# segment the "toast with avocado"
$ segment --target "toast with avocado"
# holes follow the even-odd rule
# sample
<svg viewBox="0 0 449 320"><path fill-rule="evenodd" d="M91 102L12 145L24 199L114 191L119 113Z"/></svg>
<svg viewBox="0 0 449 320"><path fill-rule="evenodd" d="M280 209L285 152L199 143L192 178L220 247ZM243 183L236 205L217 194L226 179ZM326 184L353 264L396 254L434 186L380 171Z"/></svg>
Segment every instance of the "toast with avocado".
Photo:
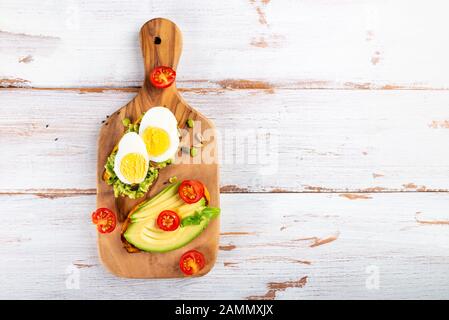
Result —
<svg viewBox="0 0 449 320"><path fill-rule="evenodd" d="M198 181L193 181L187 180L181 183L178 182L170 184L154 197L139 204L129 213L122 229L122 240L127 251L131 253L140 251L153 252L168 252L183 247L199 236L208 225L210 221L219 215L221 209L208 206L208 193L206 188Z"/></svg>

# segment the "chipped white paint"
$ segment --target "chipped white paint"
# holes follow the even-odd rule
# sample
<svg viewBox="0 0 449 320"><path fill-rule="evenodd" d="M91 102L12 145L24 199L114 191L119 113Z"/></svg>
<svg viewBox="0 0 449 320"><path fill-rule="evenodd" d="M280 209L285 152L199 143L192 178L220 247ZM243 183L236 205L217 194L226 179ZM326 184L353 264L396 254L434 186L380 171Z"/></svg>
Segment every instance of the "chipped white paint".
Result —
<svg viewBox="0 0 449 320"><path fill-rule="evenodd" d="M270 283L278 283L286 289L275 292L276 298L294 299L317 298L448 298L449 277L448 273L449 225L422 225L415 220L416 210L432 219L432 215L446 214L437 218L449 220L448 206L449 195L441 193L403 193L399 194L371 194L371 200L350 200L332 194L222 194L222 226L221 247L216 266L207 276L197 279L167 280L123 280L110 275L101 265L97 256L95 227L90 223L90 212L95 208L95 196L91 195L49 199L30 195L1 196L3 218L0 228L0 279L1 287L0 298L105 298L168 299L185 298L184 286L192 299L202 299L206 296L219 299L261 298L268 294ZM66 288L67 268L72 265L79 269L79 290ZM371 265L379 269L379 290L371 290L364 285L369 275L366 271ZM314 246L316 238L325 239L337 235L336 240ZM306 277L303 288L295 287L295 282Z"/></svg>
<svg viewBox="0 0 449 320"><path fill-rule="evenodd" d="M206 91L184 92L184 96L190 104L215 121L222 138L221 184L225 192L291 191L323 192L415 191L449 191L449 149L447 145L449 129L433 125L433 121L449 121L449 91L365 91L343 90L276 90L270 93L263 90L236 90ZM0 192L49 189L75 189L74 192L91 192L95 187L96 141L101 121L133 97L135 93L116 91L86 93L77 91L35 90L1 90L0 95L0 141L4 155L0 169ZM234 132L240 138L248 133L258 134L258 128L268 132L278 140L278 166L271 167L272 162L248 164L243 154L248 155L253 148L249 139L245 149L237 151L233 148Z"/></svg>
<svg viewBox="0 0 449 320"><path fill-rule="evenodd" d="M351 88L384 87L449 88L449 79L443 71L449 69L449 47L446 42L449 21L446 16L449 6L445 0L430 0L425 2L417 0L377 1L366 0L330 1L285 0L281 1L239 0L217 1L181 1L177 0L149 1L134 0L111 2L96 0L87 2L77 0L66 2L51 0L40 2L29 0L2 0L0 7L1 16L0 31L0 78L24 79L16 83L4 82L4 85L51 87L114 86L134 86L142 84L143 72L137 34L141 24L154 17L167 17L178 24L184 34L184 48L178 72L179 80L220 80L228 78L257 79L298 87ZM28 54L33 58L29 63L20 62Z"/></svg>
<svg viewBox="0 0 449 320"><path fill-rule="evenodd" d="M443 71L449 68L447 1L293 1L230 0L226 1L142 1L110 2L98 1L59 1L3 0L0 5L0 87L53 87L47 90L0 89L0 200L3 220L0 229L0 298L166 298L186 298L181 286L189 290L189 298L279 299L326 298L448 298L449 190L449 108L449 79ZM221 249L216 267L206 278L152 281L119 279L107 273L98 261L95 230L90 223L90 212L94 209L96 137L102 120L133 97L143 77L137 34L143 22L159 15L176 21L184 34L184 48L178 72L178 86L189 103L215 121L220 133L231 127L241 131L262 128L279 141L278 172L269 174L264 166L225 160L237 157L234 149L224 149L221 173L222 192L242 192L242 194L223 194ZM251 194L247 192L296 192L291 194L271 193ZM420 90L362 90L358 89L416 89ZM233 140L224 135L223 145ZM100 88L118 87L111 92Z"/></svg>

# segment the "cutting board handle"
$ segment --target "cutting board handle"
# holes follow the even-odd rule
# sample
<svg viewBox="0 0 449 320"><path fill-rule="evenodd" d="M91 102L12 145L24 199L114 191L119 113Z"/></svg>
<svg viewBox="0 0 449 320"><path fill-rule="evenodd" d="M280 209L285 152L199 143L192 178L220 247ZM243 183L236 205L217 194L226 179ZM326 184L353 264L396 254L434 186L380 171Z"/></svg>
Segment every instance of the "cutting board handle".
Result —
<svg viewBox="0 0 449 320"><path fill-rule="evenodd" d="M149 84L149 74L156 66L168 66L176 70L182 49L182 36L181 32L175 23L167 19L161 18L155 18L145 23L140 30L140 40L144 63L145 71L145 84Z"/></svg>

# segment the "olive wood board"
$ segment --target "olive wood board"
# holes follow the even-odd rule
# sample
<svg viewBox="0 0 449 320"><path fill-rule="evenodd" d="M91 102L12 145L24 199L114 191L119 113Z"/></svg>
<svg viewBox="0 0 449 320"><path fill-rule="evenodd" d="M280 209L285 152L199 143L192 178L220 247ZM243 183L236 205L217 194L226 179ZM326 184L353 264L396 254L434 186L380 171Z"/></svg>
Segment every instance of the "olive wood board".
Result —
<svg viewBox="0 0 449 320"><path fill-rule="evenodd" d="M204 231L195 239L187 245L176 250L165 253L150 253L146 252L130 253L125 249L121 239L121 232L122 226L132 208L139 203L159 193L167 185L169 177L176 176L180 182L185 179L198 179L204 183L210 194L210 206L219 207L219 168L217 160L215 127L213 123L186 103L180 95L176 88L176 83L165 89L154 88L148 80L151 70L158 66L168 66L176 70L182 47L182 36L180 31L174 23L166 19L158 18L145 22L140 31L140 42L142 50L145 72L145 79L143 85L134 98L127 104L107 118L100 131L98 142L97 173L97 207L105 207L114 211L117 215L117 226L114 231L108 234L98 234L98 244L99 254L103 264L110 272L118 276L129 278L175 278L184 276L179 268L179 260L183 253L192 249L196 249L204 254L206 262L205 266L196 276L200 276L209 272L215 263L218 250L219 234L219 217L212 220ZM187 129L185 124L187 119L193 119L203 134L207 129L209 138L207 142L208 161L202 161L203 147L199 149L198 155L189 162L183 161L177 161L159 171L159 177L145 196L135 200L123 197L114 198L113 187L103 181L104 166L108 157L123 135L125 131L122 120L127 117L133 122L137 121L144 111L156 106L165 106L172 111L178 122L178 127ZM191 143L195 138L192 133L189 139ZM182 157L182 151L178 151L178 156Z"/></svg>

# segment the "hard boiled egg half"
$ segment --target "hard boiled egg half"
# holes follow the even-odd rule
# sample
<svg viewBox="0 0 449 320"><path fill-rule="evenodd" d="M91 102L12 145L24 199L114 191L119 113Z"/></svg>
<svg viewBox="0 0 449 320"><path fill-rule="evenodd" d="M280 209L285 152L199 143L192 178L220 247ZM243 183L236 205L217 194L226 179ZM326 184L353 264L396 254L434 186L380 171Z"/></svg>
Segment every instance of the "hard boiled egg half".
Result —
<svg viewBox="0 0 449 320"><path fill-rule="evenodd" d="M173 158L179 147L179 141L177 125L177 121L173 113L168 108L162 107L153 107L145 113L141 121L139 129L139 134L142 138L146 146L146 149L150 160L156 162L163 162Z"/></svg>
<svg viewBox="0 0 449 320"><path fill-rule="evenodd" d="M142 182L145 178L147 174L149 166L149 158L147 153L145 144L142 139L137 133L129 132L122 137L118 145L118 148L114 163L114 171L119 179L126 184L137 184Z"/></svg>

